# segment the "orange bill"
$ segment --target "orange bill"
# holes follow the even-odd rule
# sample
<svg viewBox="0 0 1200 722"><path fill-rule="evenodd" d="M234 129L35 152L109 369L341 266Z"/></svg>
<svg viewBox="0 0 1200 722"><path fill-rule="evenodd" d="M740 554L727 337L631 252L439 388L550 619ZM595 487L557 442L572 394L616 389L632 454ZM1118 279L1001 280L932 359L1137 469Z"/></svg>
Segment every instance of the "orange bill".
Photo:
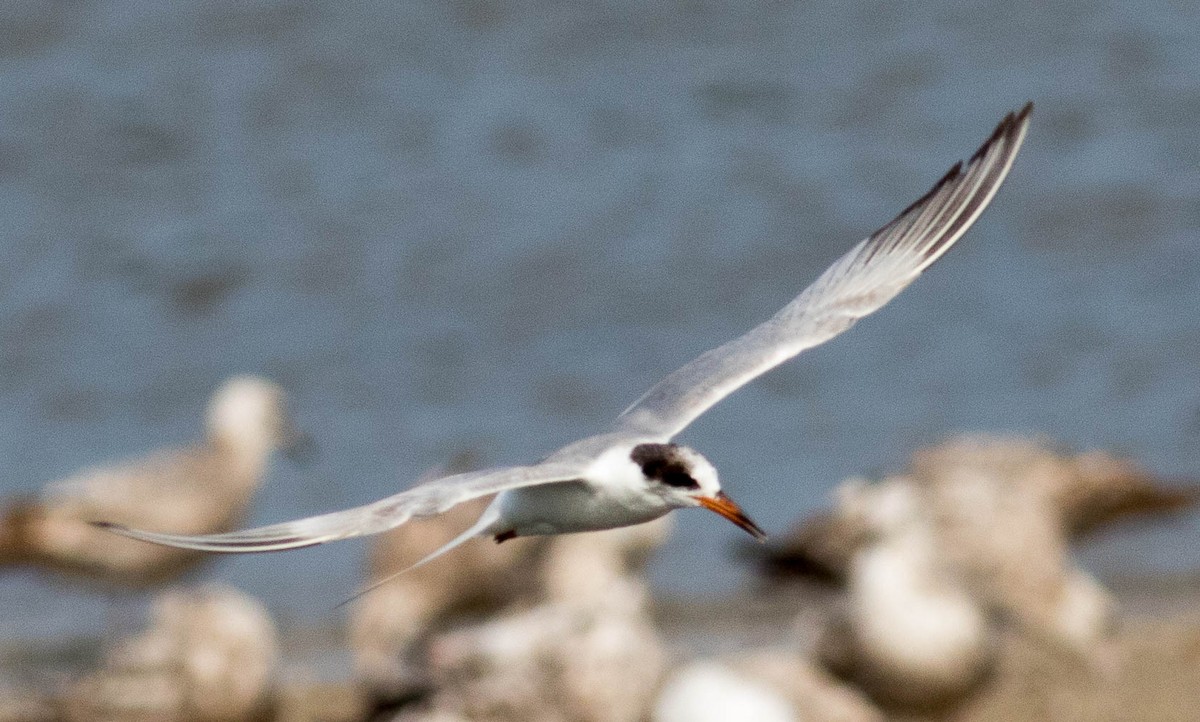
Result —
<svg viewBox="0 0 1200 722"><path fill-rule="evenodd" d="M722 491L711 498L703 497L696 497L697 501L705 508L722 516L735 524L753 536L759 541L765 541L767 535L758 525L754 523L734 501Z"/></svg>

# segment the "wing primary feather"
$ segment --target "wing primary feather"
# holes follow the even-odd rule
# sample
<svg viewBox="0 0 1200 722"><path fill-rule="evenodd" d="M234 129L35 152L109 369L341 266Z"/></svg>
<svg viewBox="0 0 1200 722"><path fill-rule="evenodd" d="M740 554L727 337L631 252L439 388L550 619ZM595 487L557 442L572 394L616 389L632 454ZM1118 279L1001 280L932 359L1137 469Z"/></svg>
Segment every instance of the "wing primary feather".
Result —
<svg viewBox="0 0 1200 722"><path fill-rule="evenodd" d="M292 521L240 531L209 535L178 535L140 530L105 521L91 522L96 526L126 537L167 546L216 553L246 553L279 551L302 548L324 543L383 532L417 518L436 516L465 501L516 488L578 479L581 471L579 462L565 463L544 462L533 466L503 468L460 474L432 481L367 505Z"/></svg>
<svg viewBox="0 0 1200 722"><path fill-rule="evenodd" d="M957 161L949 170L928 192L901 211L897 218L902 218L906 216L916 209L924 205L947 185L956 180L962 171L963 165L963 161Z"/></svg>
<svg viewBox="0 0 1200 722"><path fill-rule="evenodd" d="M956 163L924 194L889 222L836 261L796 298L771 318L742 336L705 353L663 379L622 413L615 427L662 439L671 438L714 404L754 378L781 363L844 332L858 320L885 305L954 245L987 207L1007 175L1026 135L1032 102L1015 113L1008 113L966 163Z"/></svg>
<svg viewBox="0 0 1200 722"><path fill-rule="evenodd" d="M326 538L282 533L257 539L246 533L232 532L229 538L221 538L226 535L204 535L194 536L149 532L106 521L91 521L92 525L132 539L173 547L213 553L238 553L283 551L317 545L332 540Z"/></svg>

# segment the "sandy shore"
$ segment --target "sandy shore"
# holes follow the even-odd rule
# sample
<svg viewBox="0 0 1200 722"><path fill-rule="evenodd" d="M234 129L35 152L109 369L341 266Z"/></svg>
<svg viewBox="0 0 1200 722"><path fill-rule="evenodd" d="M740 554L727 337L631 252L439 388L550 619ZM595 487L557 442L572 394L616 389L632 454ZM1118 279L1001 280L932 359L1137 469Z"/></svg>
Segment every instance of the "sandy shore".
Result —
<svg viewBox="0 0 1200 722"><path fill-rule="evenodd" d="M1193 720L1200 705L1200 574L1147 577L1125 576L1104 580L1121 601L1121 626L1115 635L1118 665L1108 670L1087 669L1077 661L1017 633L1006 634L994 673L983 689L955 708L919 715L890 715L896 719L1010 720L1015 719L1093 720ZM792 584L711 600L656 599L651 614L674 660L714 657L764 648L808 651L815 639L818 623L838 600L834 591L803 584ZM291 626L282 622L281 699L273 720L349 720L366 718L369 708L350 677L351 662L341 625ZM6 640L0 648L5 688L23 692L0 706L0 720L53 719L50 707L37 705L38 694L46 695L97 665L107 638L103 635L49 640Z"/></svg>

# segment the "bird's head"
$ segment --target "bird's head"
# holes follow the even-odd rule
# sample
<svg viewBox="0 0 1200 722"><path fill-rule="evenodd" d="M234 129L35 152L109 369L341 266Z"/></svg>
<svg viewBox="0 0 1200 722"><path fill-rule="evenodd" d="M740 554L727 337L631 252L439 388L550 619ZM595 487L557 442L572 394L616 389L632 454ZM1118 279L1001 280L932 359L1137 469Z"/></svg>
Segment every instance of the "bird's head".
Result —
<svg viewBox="0 0 1200 722"><path fill-rule="evenodd" d="M640 469L651 492L657 494L670 506L679 508L700 506L723 516L759 540L765 540L766 535L721 488L717 472L707 459L691 448L673 443L645 443L634 446L629 457Z"/></svg>
<svg viewBox="0 0 1200 722"><path fill-rule="evenodd" d="M300 453L306 450L309 443L308 437L297 430L290 419L284 392L277 384L257 376L235 376L224 383L215 393L210 401L207 416L208 434L212 439L244 451L251 456L257 457L278 449L291 453Z"/></svg>

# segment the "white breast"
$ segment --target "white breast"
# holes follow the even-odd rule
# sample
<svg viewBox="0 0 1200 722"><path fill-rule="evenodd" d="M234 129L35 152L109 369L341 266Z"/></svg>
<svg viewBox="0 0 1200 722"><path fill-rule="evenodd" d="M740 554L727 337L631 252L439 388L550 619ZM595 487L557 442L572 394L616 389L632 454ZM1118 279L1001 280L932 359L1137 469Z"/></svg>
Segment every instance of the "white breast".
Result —
<svg viewBox="0 0 1200 722"><path fill-rule="evenodd" d="M662 516L671 510L659 496L648 494L629 494L624 489L593 485L579 480L523 488L502 493L498 500L502 520L495 527L507 527L520 536L535 536L609 529L643 523Z"/></svg>

